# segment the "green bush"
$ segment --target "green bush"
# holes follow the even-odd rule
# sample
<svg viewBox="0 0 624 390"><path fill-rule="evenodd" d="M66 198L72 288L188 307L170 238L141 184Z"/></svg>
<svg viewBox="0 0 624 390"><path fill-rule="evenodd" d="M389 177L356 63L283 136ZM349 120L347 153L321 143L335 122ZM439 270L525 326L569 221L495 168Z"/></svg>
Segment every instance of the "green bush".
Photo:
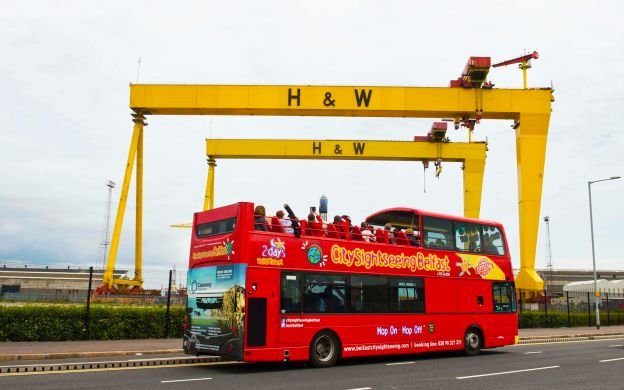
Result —
<svg viewBox="0 0 624 390"><path fill-rule="evenodd" d="M170 312L169 333L165 334L166 307L143 307L100 305L92 305L88 322L86 320L86 310L84 306L76 305L27 305L25 306L0 306L0 341L57 341L90 339L95 340L128 339L181 337L184 312L184 307L178 306L172 306Z"/></svg>

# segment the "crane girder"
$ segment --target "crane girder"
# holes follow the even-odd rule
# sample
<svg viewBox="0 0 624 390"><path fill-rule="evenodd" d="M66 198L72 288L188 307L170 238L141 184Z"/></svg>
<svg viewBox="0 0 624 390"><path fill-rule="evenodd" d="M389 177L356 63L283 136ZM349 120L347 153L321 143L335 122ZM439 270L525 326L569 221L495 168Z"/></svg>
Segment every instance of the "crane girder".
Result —
<svg viewBox="0 0 624 390"><path fill-rule="evenodd" d="M463 163L464 205L464 215L473 218L479 217L487 144L483 142L473 143L461 143L414 141L339 140L298 140L254 139L206 139L206 152L209 162L218 159L304 159L337 160L420 161L443 161ZM208 177L213 179L207 181L204 209L211 209L214 204L214 165L209 164Z"/></svg>
<svg viewBox="0 0 624 390"><path fill-rule="evenodd" d="M518 119L521 112L550 114L551 88L522 90L516 89L470 89L439 87L336 86L200 85L154 85L136 84L130 86L130 108L138 113L154 115L253 115L276 116L330 116L447 118L478 117L485 119Z"/></svg>

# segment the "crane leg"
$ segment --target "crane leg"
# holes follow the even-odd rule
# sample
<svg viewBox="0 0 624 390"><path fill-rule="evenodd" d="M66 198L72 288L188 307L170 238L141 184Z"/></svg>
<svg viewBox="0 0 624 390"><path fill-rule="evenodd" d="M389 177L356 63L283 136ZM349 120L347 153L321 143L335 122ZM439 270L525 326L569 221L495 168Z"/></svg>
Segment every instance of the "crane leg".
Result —
<svg viewBox="0 0 624 390"><path fill-rule="evenodd" d="M135 248L135 273L134 280L139 284L138 289L140 290L143 282L142 271L142 210L143 188L143 143L144 129L142 125L139 131L139 137L137 145L136 168L137 168L136 181L136 209Z"/></svg>
<svg viewBox="0 0 624 390"><path fill-rule="evenodd" d="M481 159L466 159L464 163L463 173L464 197L464 216L477 219L480 214L480 209L485 161L485 155Z"/></svg>
<svg viewBox="0 0 624 390"><path fill-rule="evenodd" d="M214 179L216 163L215 159L209 156L208 161L208 174L207 178L205 194L204 203L204 210L209 210L214 208Z"/></svg>
<svg viewBox="0 0 624 390"><path fill-rule="evenodd" d="M543 279L534 271L537 236L538 232L545 157L549 119L550 114L527 114L521 113L519 125L516 129L516 142L518 181L519 215L520 241L520 256L521 268L516 280L516 287L523 290L534 291L543 291Z"/></svg>
<svg viewBox="0 0 624 390"><path fill-rule="evenodd" d="M120 194L120 198L112 236L110 250L108 256L106 268L102 279L104 288L112 289L114 276L113 274L123 221L131 179L139 142L140 135L145 124L143 115L137 114L134 120L134 128L126 165L123 183Z"/></svg>

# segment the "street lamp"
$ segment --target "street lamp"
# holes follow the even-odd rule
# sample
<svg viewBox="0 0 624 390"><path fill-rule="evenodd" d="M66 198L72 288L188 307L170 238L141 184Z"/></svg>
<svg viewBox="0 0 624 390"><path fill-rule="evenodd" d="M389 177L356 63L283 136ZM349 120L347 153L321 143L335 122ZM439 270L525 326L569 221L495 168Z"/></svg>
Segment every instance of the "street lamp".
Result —
<svg viewBox="0 0 624 390"><path fill-rule="evenodd" d="M596 328L600 330L600 324L599 307L598 298L600 294L597 288L597 276L596 272L595 249L594 241L593 222L592 206L591 191L591 184L599 182L620 179L620 176L613 176L609 178L591 181L588 181L589 204L590 218L591 239L592 249L593 273L595 296L595 302L596 324Z"/></svg>

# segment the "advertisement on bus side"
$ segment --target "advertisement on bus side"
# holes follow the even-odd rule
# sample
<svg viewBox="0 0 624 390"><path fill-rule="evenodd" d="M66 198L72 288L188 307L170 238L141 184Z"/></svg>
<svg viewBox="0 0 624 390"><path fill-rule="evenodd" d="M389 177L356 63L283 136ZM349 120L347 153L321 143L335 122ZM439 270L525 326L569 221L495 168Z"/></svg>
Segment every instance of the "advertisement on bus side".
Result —
<svg viewBox="0 0 624 390"><path fill-rule="evenodd" d="M229 265L202 267L189 270L188 277L188 297L186 310L189 320L185 337L185 350L189 353L204 353L224 355L242 360L244 333L245 294L245 286L246 264L231 264Z"/></svg>

